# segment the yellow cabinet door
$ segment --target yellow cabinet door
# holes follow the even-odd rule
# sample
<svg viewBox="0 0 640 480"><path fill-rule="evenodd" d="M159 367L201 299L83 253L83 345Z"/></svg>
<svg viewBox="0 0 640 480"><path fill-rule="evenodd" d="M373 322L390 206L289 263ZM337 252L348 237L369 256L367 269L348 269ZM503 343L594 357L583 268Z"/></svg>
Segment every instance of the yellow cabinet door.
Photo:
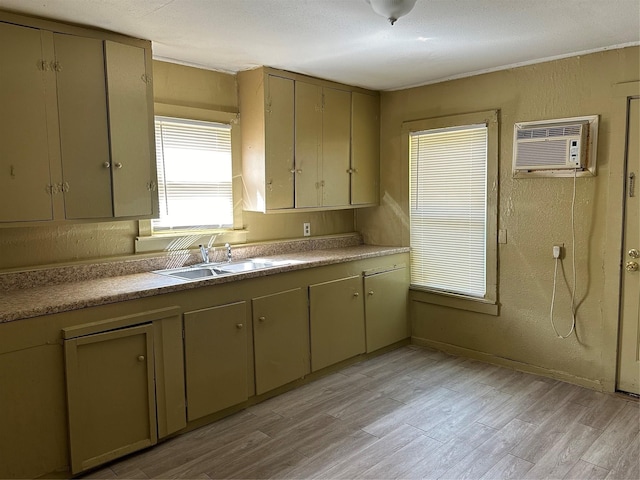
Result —
<svg viewBox="0 0 640 480"><path fill-rule="evenodd" d="M354 92L352 92L352 138L351 161L351 205L365 205L378 203L379 177L379 138L380 134L379 117L379 100L377 96Z"/></svg>
<svg viewBox="0 0 640 480"><path fill-rule="evenodd" d="M350 162L351 128L351 92L347 91L324 87L322 105L322 157L320 181L322 198L321 205L329 207L340 206L348 206L350 201L350 178L349 174Z"/></svg>
<svg viewBox="0 0 640 480"><path fill-rule="evenodd" d="M315 371L365 352L365 336L364 305L362 293L362 276L353 276L346 278L309 286L310 319L311 357L311 370Z"/></svg>
<svg viewBox="0 0 640 480"><path fill-rule="evenodd" d="M321 173L322 143L322 128L323 124L322 107L322 90L320 86L296 80L295 85L295 208L317 207L321 205L321 197L319 180Z"/></svg>
<svg viewBox="0 0 640 480"><path fill-rule="evenodd" d="M53 216L48 136L47 103L50 92L55 90L55 80L44 58L40 30L8 24L0 23L0 81L0 222L9 222L51 220ZM57 136L57 132L49 132L50 135Z"/></svg>
<svg viewBox="0 0 640 480"><path fill-rule="evenodd" d="M246 301L184 313L186 385L188 420L191 421L216 412L244 401L248 398L247 376L248 372L247 357L247 322Z"/></svg>
<svg viewBox="0 0 640 480"><path fill-rule="evenodd" d="M258 395L305 376L309 373L309 332L306 289L298 288L252 299L252 317L253 323L256 390Z"/></svg>
<svg viewBox="0 0 640 480"><path fill-rule="evenodd" d="M312 84L296 80L295 88L295 208L303 208L327 206L332 207L349 205L349 183L351 111L350 92Z"/></svg>
<svg viewBox="0 0 640 480"><path fill-rule="evenodd" d="M153 119L152 106L150 99L151 83L151 75L146 70L146 53L144 48L105 40L105 55L107 83L113 202L114 217L146 216L154 214L154 194L157 198L155 167L153 132L150 127Z"/></svg>
<svg viewBox="0 0 640 480"><path fill-rule="evenodd" d="M113 216L112 205L110 161L108 132L103 40L63 34L54 34L56 80L62 164L65 219L109 218Z"/></svg>
<svg viewBox="0 0 640 480"><path fill-rule="evenodd" d="M67 442L66 400L65 396L63 350L61 345L53 344L20 349L0 355L0 423L2 430L0 437L0 479L37 478L45 473L64 470L68 464L69 453Z"/></svg>
<svg viewBox="0 0 640 480"><path fill-rule="evenodd" d="M266 75L267 89L265 96L265 152L264 157L265 167L265 195L266 209L270 210L289 209L294 207L294 80L271 75Z"/></svg>
<svg viewBox="0 0 640 480"><path fill-rule="evenodd" d="M74 474L137 450L153 445L157 442L153 355L153 324L138 326L64 340L66 373L71 469Z"/></svg>
<svg viewBox="0 0 640 480"><path fill-rule="evenodd" d="M366 352L371 352L399 341L408 338L410 334L407 311L408 303L408 288L409 284L407 271L404 267L374 274L364 277L366 332Z"/></svg>

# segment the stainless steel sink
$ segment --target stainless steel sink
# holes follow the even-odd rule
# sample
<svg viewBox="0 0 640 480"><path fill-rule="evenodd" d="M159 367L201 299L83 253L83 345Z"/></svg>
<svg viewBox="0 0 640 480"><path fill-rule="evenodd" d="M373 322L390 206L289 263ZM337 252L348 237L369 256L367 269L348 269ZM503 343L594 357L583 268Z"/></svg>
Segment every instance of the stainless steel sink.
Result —
<svg viewBox="0 0 640 480"><path fill-rule="evenodd" d="M153 271L153 273L184 279L189 280L197 280L209 278L217 276L235 274L276 267L289 265L298 262L294 260L271 260L258 258L256 259L248 259L225 263L218 263L214 264L208 263L194 265L189 267L185 267Z"/></svg>
<svg viewBox="0 0 640 480"><path fill-rule="evenodd" d="M160 270L152 272L158 274L190 280L196 280L214 277L219 275L212 266L205 266L198 265L190 267Z"/></svg>
<svg viewBox="0 0 640 480"><path fill-rule="evenodd" d="M292 263L292 261L284 260L276 260L276 261L264 259L248 259L234 262L218 264L214 267L216 271L228 273L239 273L244 272L287 265Z"/></svg>

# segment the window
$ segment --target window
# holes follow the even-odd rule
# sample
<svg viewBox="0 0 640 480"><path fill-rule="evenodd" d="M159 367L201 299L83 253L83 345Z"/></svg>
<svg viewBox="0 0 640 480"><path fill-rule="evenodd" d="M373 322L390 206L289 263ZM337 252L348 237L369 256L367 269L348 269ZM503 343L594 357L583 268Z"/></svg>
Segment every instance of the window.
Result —
<svg viewBox="0 0 640 480"><path fill-rule="evenodd" d="M497 111L412 122L404 124L409 151L410 173L409 177L411 268L411 281L412 287L450 296L495 303L496 295L497 192Z"/></svg>
<svg viewBox="0 0 640 480"><path fill-rule="evenodd" d="M159 203L159 219L152 221L154 231L166 231L196 228L233 228L232 164L231 149L231 127L225 124L157 116L155 121Z"/></svg>

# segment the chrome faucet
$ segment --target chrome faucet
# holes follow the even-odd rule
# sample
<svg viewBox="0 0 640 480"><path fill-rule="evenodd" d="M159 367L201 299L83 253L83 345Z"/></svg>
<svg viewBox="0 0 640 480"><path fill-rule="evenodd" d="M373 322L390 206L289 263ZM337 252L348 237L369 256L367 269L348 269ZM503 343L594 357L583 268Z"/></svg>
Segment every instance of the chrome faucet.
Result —
<svg viewBox="0 0 640 480"><path fill-rule="evenodd" d="M209 250L208 248L203 246L204 245L199 245L202 258L203 262L208 263L209 263Z"/></svg>
<svg viewBox="0 0 640 480"><path fill-rule="evenodd" d="M232 254L231 247L229 243L225 243L225 247L227 252L227 262L231 262L232 260Z"/></svg>

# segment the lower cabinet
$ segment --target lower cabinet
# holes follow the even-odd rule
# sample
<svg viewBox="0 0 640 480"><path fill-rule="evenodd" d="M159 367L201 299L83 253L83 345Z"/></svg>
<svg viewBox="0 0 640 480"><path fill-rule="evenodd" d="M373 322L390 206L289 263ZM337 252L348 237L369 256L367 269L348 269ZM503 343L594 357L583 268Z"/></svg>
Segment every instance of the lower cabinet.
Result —
<svg viewBox="0 0 640 480"><path fill-rule="evenodd" d="M252 310L254 345L256 395L261 394L305 376L310 372L309 359L309 328L307 310L307 294L306 289L297 288L252 299Z"/></svg>
<svg viewBox="0 0 640 480"><path fill-rule="evenodd" d="M68 464L67 421L64 380L63 349L61 345L53 343L28 348L24 345L15 345L16 350L6 353L0 354L0 433L0 478L36 478L46 473L65 469ZM3 328L0 337L0 345L10 337ZM9 323L0 327L10 328ZM20 335L21 340L27 336Z"/></svg>
<svg viewBox="0 0 640 480"><path fill-rule="evenodd" d="M158 423L162 424L165 435L185 426L184 409L184 377L180 374L182 367L181 335L177 338L164 338L154 346L154 333L163 331L161 321L173 325L180 322L180 315L167 315L167 311L154 311L141 314L82 325L63 329L71 466L72 473L77 473L156 443L158 438ZM173 371L171 366L177 364L177 378L156 378L158 371ZM141 324L122 328L125 324L131 324L136 318Z"/></svg>
<svg viewBox="0 0 640 480"><path fill-rule="evenodd" d="M362 276L353 276L332 281L311 285L309 287L310 331L311 345L311 370L316 371L344 360L365 352L365 331L364 308L362 297Z"/></svg>
<svg viewBox="0 0 640 480"><path fill-rule="evenodd" d="M247 361L248 357L247 348L246 302L245 301L184 313L186 387L188 420L192 421L247 400L248 396L247 380L248 370Z"/></svg>
<svg viewBox="0 0 640 480"><path fill-rule="evenodd" d="M157 437L155 414L155 395L153 361L153 324L148 324L85 336L65 341L66 371L72 472L78 472L156 443Z"/></svg>
<svg viewBox="0 0 640 480"><path fill-rule="evenodd" d="M0 324L0 429L9 433L0 436L0 478L29 478L66 473L69 468L74 475L149 446L188 427L206 422L206 417L234 406L239 408L250 403L255 395L262 395L344 360L377 350L407 338L408 254L317 268L236 282L45 316L28 321Z"/></svg>
<svg viewBox="0 0 640 480"><path fill-rule="evenodd" d="M365 272L364 279L366 331L366 352L369 353L409 337L410 333L407 311L408 307L408 287L409 283L407 267L399 265L388 269L381 269Z"/></svg>

